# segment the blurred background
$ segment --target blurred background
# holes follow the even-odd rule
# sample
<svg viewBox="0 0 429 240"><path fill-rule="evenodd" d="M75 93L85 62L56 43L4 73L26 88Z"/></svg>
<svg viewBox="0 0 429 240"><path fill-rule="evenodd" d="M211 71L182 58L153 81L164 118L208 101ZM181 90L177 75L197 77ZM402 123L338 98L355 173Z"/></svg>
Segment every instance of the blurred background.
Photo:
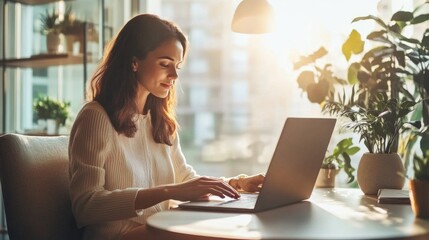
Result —
<svg viewBox="0 0 429 240"><path fill-rule="evenodd" d="M308 0L270 0L275 12L275 31L266 34L250 35L231 32L231 21L239 0L83 0L50 2L45 4L23 4L2 0L1 35L2 48L0 49L3 59L20 59L47 53L46 37L41 31L41 14L54 10L64 17L68 10L74 18L87 23L87 33L84 53L80 42L75 42L69 50L60 50L76 56L84 55L87 60L73 64L55 64L38 67L12 67L2 63L3 80L2 89L2 132L27 132L37 128L37 118L33 110L33 100L42 95L71 102L71 114L59 133L67 135L77 113L84 103L85 85L94 71L101 56L105 45L130 18L140 13L153 13L177 23L188 36L191 46L186 62L180 73L177 116L181 126L180 131L182 149L189 163L202 175L229 176L241 173L251 174L265 171L286 117L298 116L311 117L323 116L320 105L309 101L306 93L299 88L297 81L298 72L293 70L293 63L299 60L300 56L311 54L322 46L330 53L320 61L332 63L332 70L339 77L346 78L348 63L341 52L342 45L354 28L364 36L376 28L376 23L371 21L352 23L352 19L359 16L374 15L386 20L392 13L402 9L410 11L425 1L419 0L327 0L322 1ZM340 176L338 186L346 185L346 180ZM419 29L410 29L409 35L418 33Z"/></svg>

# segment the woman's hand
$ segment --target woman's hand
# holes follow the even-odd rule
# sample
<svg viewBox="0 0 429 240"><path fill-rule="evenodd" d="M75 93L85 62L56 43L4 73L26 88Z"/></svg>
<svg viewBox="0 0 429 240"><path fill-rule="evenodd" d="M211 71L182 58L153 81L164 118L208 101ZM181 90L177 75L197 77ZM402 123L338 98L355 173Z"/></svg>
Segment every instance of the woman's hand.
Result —
<svg viewBox="0 0 429 240"><path fill-rule="evenodd" d="M207 199L209 195L214 195L225 199L225 196L236 199L240 197L240 194L231 186L220 179L216 178L208 177L199 177L180 184L170 185L164 189L167 193L171 199L182 201L187 201L196 200Z"/></svg>
<svg viewBox="0 0 429 240"><path fill-rule="evenodd" d="M251 176L249 176L241 174L241 175L231 179L229 183L232 187L239 191L252 192L259 192L261 188L264 181L265 175L263 174L259 174Z"/></svg>

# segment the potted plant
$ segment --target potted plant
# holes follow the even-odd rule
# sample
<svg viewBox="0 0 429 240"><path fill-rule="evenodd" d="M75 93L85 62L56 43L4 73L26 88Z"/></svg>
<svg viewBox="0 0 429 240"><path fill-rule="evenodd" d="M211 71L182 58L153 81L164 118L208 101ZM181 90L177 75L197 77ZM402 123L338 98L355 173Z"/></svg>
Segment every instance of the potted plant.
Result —
<svg viewBox="0 0 429 240"><path fill-rule="evenodd" d="M357 153L361 149L357 146L353 146L352 138L345 138L338 142L334 149L332 153L324 158L318 177L316 181L316 187L335 187L335 177L342 168L348 177L348 184L354 181L354 169L351 164L351 156Z"/></svg>
<svg viewBox="0 0 429 240"><path fill-rule="evenodd" d="M365 43L354 29L342 46L342 52L348 61L353 54L361 54L361 58L349 65L348 74L348 82L356 82L351 94L351 102L346 103L345 95L338 97L341 107L330 104L324 107L328 112L334 109L335 113L349 118L350 122L348 127L359 134L369 152L363 156L359 163L357 177L359 185L366 194L375 194L379 187L402 188L404 180L399 181L397 171L404 173L402 161L397 153L399 140L399 132L409 113L415 109L417 103L419 102L418 111L413 112L413 118L423 117L423 121L427 122L427 96L426 89L429 89L427 82L429 65L429 30L425 31L420 41L416 39L408 38L402 35L402 30L407 26L420 24L429 20L429 14L418 14L423 5L419 5L413 12L398 11L393 14L390 21L386 22L375 16L370 15L354 18L353 23L370 20L375 22L380 28L368 33ZM415 93L410 93L406 83L407 79L413 79L417 87ZM375 173L376 162L380 164L379 168L387 171L390 167L391 176L385 176L381 173ZM373 161L372 158L396 158L395 162L390 160L384 164L380 161ZM365 45L370 48L365 50ZM371 189L367 185L372 185Z"/></svg>
<svg viewBox="0 0 429 240"><path fill-rule="evenodd" d="M410 194L411 206L413 211L417 217L422 218L429 219L429 204L428 206L429 198L429 148L427 147L428 139L426 139L425 142L426 146L422 148L423 153L421 157L416 155L413 162L414 177L410 179Z"/></svg>
<svg viewBox="0 0 429 240"><path fill-rule="evenodd" d="M34 103L33 108L37 115L38 119L45 119L47 126L47 134L58 134L59 126L64 125L69 115L70 102L65 102L58 100L50 98L46 96L47 97L38 97Z"/></svg>
<svg viewBox="0 0 429 240"><path fill-rule="evenodd" d="M351 64L348 71L349 79L356 79L359 84L359 88L361 90L361 98L372 102L372 96L376 94L380 91L389 92L391 97L397 98L401 95L409 99L413 99L421 102L412 116L413 120L422 120L424 125L429 125L429 85L427 80L429 77L429 30L427 29L421 32L421 37L418 36L419 32L417 27L413 37L408 37L403 34L404 29L420 25L425 24L429 21L429 14L422 12L427 1L422 4L417 6L413 11L401 11L394 12L388 22L383 21L381 18L371 15L354 18L353 22L368 21L374 21L379 28L373 31L367 35L367 42L373 44L372 48L366 51L360 61ZM343 46L343 53L348 61L353 54L362 53L362 51L353 51L361 47L361 43L360 34L350 35L350 36ZM405 82L412 79L416 90L412 93L407 90L411 88ZM412 155L405 153L404 160L407 165ZM400 151L408 151L406 148Z"/></svg>
<svg viewBox="0 0 429 240"><path fill-rule="evenodd" d="M80 39L83 34L84 28L84 22L76 18L75 14L72 12L72 8L68 7L64 15L64 19L59 23L60 30L65 36L66 40L67 52L73 52L73 44Z"/></svg>
<svg viewBox="0 0 429 240"><path fill-rule="evenodd" d="M428 206L429 198L429 132L428 125L422 127L422 121L414 121L410 123L411 128L409 128L412 138L416 137L420 139L420 146L421 154L414 153L412 160L413 172L412 177L408 176L410 187L410 196L411 206L413 211L418 218L424 218L429 219L429 204Z"/></svg>
<svg viewBox="0 0 429 240"><path fill-rule="evenodd" d="M373 97L373 101L367 105L363 105L356 96L355 90L353 86L350 99L347 102L345 95L337 101L329 101L323 106L323 112L336 115L349 119L349 122L343 126L360 135L360 139L369 151L362 156L359 162L357 173L357 181L362 191L366 194L375 195L380 188L385 188L402 189L405 181L404 177L397 173L404 173L404 167L401 158L396 152L394 144L400 131L405 124L407 115L414 110L414 106L418 103L411 100L403 99L389 98L386 93L381 92Z"/></svg>
<svg viewBox="0 0 429 240"><path fill-rule="evenodd" d="M423 4L419 5L412 11L398 11L392 14L389 24L385 22L381 19L371 15L363 17L359 17L353 20L355 22L365 20L371 20L378 24L381 29L374 31L367 36L368 40L384 44L375 48L371 52L372 57L378 64L371 64L381 70L386 70L382 66L391 64L392 67L388 69L390 71L379 71L372 75L378 74L380 76L387 75L381 73L388 73L396 80L402 79L404 75L412 79L416 88L416 94L411 95L400 81L395 81L397 84L395 89L409 98L413 98L417 97L423 99L420 113L424 125L429 125L429 86L427 80L429 76L429 31L426 27L421 37L416 35L415 38L407 37L402 33L407 28L423 24L427 24L429 20L429 14L420 12L428 2L424 2ZM391 61L385 61L390 57ZM396 63L391 60L397 60Z"/></svg>
<svg viewBox="0 0 429 240"><path fill-rule="evenodd" d="M45 12L45 13L40 15L40 20L42 24L42 33L46 35L47 37L47 47L48 53L54 53L58 52L59 46L61 41L60 34L59 20L59 16L55 11L53 8L51 13L47 8Z"/></svg>
<svg viewBox="0 0 429 240"><path fill-rule="evenodd" d="M66 36L67 50L69 52L73 52L73 42L79 42L79 49L80 53L84 53L83 52L85 41L98 42L98 33L96 29L94 24L77 19L75 14L70 6L66 10L64 15L64 19L59 23L60 31ZM86 33L86 39L84 39L84 33Z"/></svg>

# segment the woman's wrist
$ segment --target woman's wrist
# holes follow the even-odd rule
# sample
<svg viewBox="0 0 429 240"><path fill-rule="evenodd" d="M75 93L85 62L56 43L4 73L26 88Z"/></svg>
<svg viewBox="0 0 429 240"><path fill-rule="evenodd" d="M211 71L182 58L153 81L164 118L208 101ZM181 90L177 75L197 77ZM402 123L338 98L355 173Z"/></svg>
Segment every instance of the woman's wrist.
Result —
<svg viewBox="0 0 429 240"><path fill-rule="evenodd" d="M162 187L158 187L146 189L140 189L137 191L137 195L135 201L135 209L137 210L141 209L145 209L161 202L171 199L173 194L171 186L160 186Z"/></svg>
<svg viewBox="0 0 429 240"><path fill-rule="evenodd" d="M163 198L167 200L172 199L173 199L172 192L173 189L172 188L170 185L166 185L161 187L162 188L162 192L161 190Z"/></svg>

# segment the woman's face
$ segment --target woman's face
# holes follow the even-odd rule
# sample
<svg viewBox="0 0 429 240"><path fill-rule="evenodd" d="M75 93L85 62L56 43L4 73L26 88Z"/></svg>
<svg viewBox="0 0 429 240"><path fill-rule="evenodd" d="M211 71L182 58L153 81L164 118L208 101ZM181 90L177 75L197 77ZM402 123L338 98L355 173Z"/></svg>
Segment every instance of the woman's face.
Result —
<svg viewBox="0 0 429 240"><path fill-rule="evenodd" d="M162 98L167 97L170 90L175 82L178 78L178 71L183 60L183 48L180 42L176 38L162 43L159 47L148 53L145 59L141 60L137 58L134 59L132 65L132 69L135 73L139 84L139 97L146 96L151 93L157 97Z"/></svg>

